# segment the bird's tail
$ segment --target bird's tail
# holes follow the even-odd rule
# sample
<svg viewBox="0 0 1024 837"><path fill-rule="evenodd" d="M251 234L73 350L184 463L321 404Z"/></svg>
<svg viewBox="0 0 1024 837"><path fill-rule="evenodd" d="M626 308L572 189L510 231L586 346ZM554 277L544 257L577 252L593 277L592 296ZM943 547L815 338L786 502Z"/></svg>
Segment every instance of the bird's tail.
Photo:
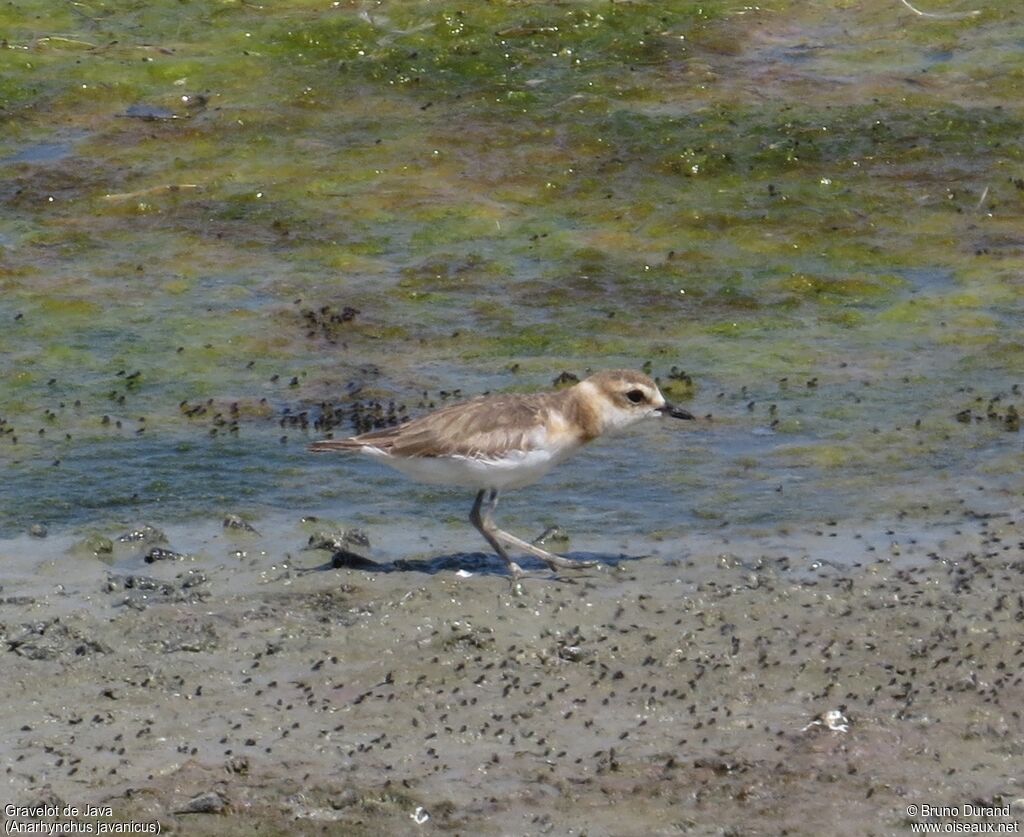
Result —
<svg viewBox="0 0 1024 837"><path fill-rule="evenodd" d="M312 452L332 452L354 450L362 449L363 445L350 438L344 439L327 439L314 442L309 445L308 450Z"/></svg>

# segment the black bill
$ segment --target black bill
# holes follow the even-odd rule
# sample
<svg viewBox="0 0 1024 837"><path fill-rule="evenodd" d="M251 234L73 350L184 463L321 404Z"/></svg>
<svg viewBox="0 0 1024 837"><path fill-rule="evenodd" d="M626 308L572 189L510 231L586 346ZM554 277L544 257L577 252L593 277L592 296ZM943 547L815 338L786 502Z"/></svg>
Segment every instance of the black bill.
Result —
<svg viewBox="0 0 1024 837"><path fill-rule="evenodd" d="M656 409L663 414L665 414L677 419L690 420L694 420L695 418L691 413L670 403L667 403Z"/></svg>

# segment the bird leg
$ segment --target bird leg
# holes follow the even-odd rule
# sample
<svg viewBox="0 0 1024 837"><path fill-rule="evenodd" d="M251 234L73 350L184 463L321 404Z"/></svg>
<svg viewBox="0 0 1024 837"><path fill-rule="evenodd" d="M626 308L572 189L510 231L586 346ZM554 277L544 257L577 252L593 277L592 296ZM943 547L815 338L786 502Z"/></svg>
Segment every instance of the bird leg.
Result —
<svg viewBox="0 0 1024 837"><path fill-rule="evenodd" d="M499 531L494 526L490 518L492 499L488 498L488 505L483 515L480 514L488 490L479 490L469 517L470 521L495 551L508 565L511 576L510 580L514 590L523 574L523 570L508 554L495 535ZM495 501L497 492L492 491Z"/></svg>
<svg viewBox="0 0 1024 837"><path fill-rule="evenodd" d="M579 570L596 566L596 562L574 560L550 553L499 528L493 523L492 515L497 505L498 493L497 489L489 489L481 518L480 508L484 499L485 491L479 493L470 519L494 548L510 565L518 567L508 557L504 550L497 545L497 541L502 541L509 545L522 550L542 560L554 571L566 569Z"/></svg>

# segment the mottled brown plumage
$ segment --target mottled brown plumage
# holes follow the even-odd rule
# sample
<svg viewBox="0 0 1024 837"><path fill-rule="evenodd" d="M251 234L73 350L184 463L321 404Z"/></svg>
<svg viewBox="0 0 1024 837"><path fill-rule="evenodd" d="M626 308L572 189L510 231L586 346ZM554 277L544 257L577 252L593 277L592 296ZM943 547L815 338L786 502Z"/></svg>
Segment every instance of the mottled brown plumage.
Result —
<svg viewBox="0 0 1024 837"><path fill-rule="evenodd" d="M531 437L537 424L545 424L552 408L561 409L571 390L557 392L521 395L513 394L482 396L445 407L401 425L369 432L343 440L325 440L312 444L311 450L320 451L360 449L370 445L392 456L415 457L464 456L470 457L501 456L511 450L528 450L534 447Z"/></svg>
<svg viewBox="0 0 1024 837"><path fill-rule="evenodd" d="M530 451L539 445L537 426L552 427L552 416L557 416L557 430L574 437L575 444L583 444L597 438L604 428L600 411L577 386L543 393L486 395L445 407L401 425L369 432L345 439L317 441L309 449L316 452L357 450L370 446L393 456L412 457L463 456L470 457L499 457L511 451ZM626 380L657 389L649 377L630 371L600 372L586 379L603 391L614 380L619 387Z"/></svg>

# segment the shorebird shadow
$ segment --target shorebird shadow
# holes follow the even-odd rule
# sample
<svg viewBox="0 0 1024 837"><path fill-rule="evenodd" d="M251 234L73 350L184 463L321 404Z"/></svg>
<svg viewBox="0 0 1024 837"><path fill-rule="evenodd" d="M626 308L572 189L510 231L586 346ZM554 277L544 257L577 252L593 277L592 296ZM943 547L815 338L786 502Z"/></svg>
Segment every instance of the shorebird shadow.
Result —
<svg viewBox="0 0 1024 837"><path fill-rule="evenodd" d="M399 559L389 562L377 562L352 552L338 551L324 564L301 569L305 572L326 571L347 568L383 573L404 572L416 572L432 575L443 572L453 572L462 571L474 574L505 576L509 574L508 567L501 558L490 553L478 552L463 552L440 555L427 558ZM601 566L615 567L624 563L640 560L649 555L632 555L597 552L570 552L560 554L567 559L584 562L593 562ZM524 571L529 572L549 570L548 566L539 559L527 556L515 556L515 560Z"/></svg>

